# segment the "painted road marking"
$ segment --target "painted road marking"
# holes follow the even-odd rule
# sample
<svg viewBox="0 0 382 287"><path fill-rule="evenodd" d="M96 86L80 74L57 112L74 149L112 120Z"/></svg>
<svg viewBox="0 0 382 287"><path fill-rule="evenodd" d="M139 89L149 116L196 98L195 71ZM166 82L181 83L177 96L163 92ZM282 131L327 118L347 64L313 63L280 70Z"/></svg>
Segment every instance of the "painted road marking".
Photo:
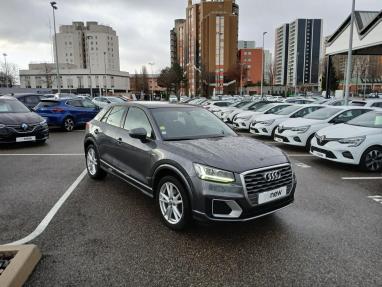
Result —
<svg viewBox="0 0 382 287"><path fill-rule="evenodd" d="M374 196L368 196L368 198L369 198L381 204L382 204L382 196L378 195Z"/></svg>
<svg viewBox="0 0 382 287"><path fill-rule="evenodd" d="M382 180L382 177L342 177L342 180Z"/></svg>
<svg viewBox="0 0 382 287"><path fill-rule="evenodd" d="M81 153L77 154L73 153L74 154L0 154L0 156L83 156L86 154L79 154Z"/></svg>
<svg viewBox="0 0 382 287"><path fill-rule="evenodd" d="M301 168L310 168L312 167L308 165L301 162L295 162L295 165Z"/></svg>
<svg viewBox="0 0 382 287"><path fill-rule="evenodd" d="M313 155L309 154L286 154L290 157L315 157Z"/></svg>
<svg viewBox="0 0 382 287"><path fill-rule="evenodd" d="M87 174L87 170L85 169L73 183L56 203L41 222L32 233L25 237L17 241L11 243L5 244L8 245L20 245L25 244L33 240L42 234L58 211L73 192L81 182L86 175Z"/></svg>

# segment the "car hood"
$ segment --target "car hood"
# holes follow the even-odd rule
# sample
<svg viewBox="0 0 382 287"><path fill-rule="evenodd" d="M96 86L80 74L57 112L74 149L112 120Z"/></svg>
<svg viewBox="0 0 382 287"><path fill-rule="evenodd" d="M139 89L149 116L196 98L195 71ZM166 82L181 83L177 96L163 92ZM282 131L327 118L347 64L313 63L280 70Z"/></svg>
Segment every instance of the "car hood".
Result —
<svg viewBox="0 0 382 287"><path fill-rule="evenodd" d="M214 138L207 139L189 140L184 141L164 142L164 144L170 152L175 153L181 156L185 157L194 162L221 169L238 173L254 169L287 163L289 161L285 154L280 149L266 145L256 140L250 138L235 136L230 137Z"/></svg>
<svg viewBox="0 0 382 287"><path fill-rule="evenodd" d="M382 129L356 126L345 124L340 124L332 126L323 129L317 132L317 134L321 136L325 135L328 138L334 138L336 139L364 136L375 134L382 134Z"/></svg>
<svg viewBox="0 0 382 287"><path fill-rule="evenodd" d="M287 116L276 115L272 114L263 114L261 115L260 115L256 117L256 121L264 121L278 119L283 118L287 118Z"/></svg>
<svg viewBox="0 0 382 287"><path fill-rule="evenodd" d="M288 128L305 126L319 124L326 122L325 120L318 120L301 118L298 118L294 119L289 119L283 122L282 125L284 127Z"/></svg>
<svg viewBox="0 0 382 287"><path fill-rule="evenodd" d="M0 113L0 124L11 125L21 125L22 123L31 124L39 123L39 122L43 121L43 118L37 114L33 112L29 112L27 113Z"/></svg>

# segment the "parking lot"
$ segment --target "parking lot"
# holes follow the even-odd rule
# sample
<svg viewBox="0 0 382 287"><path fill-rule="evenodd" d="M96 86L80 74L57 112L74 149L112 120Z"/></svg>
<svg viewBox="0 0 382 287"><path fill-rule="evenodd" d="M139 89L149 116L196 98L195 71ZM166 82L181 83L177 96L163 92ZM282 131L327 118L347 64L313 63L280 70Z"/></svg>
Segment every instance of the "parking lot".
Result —
<svg viewBox="0 0 382 287"><path fill-rule="evenodd" d="M82 144L84 131L78 130L71 133L53 131L46 145L26 146L0 149L0 244L8 244L26 238L41 249L43 258L28 281L27 286L91 286L95 285L108 286L246 286L263 285L286 286L307 286L315 282L314 286L380 286L382 282L382 251L380 247L382 235L382 203L378 200L382 194L382 174L360 172L357 168L323 161L308 154L303 150L284 146L264 139L259 139L281 148L289 155L297 175L298 184L295 204L272 215L244 224L195 225L183 233L172 232L162 224L152 201L133 188L110 175L103 181L97 182L92 180L84 173L85 167Z"/></svg>

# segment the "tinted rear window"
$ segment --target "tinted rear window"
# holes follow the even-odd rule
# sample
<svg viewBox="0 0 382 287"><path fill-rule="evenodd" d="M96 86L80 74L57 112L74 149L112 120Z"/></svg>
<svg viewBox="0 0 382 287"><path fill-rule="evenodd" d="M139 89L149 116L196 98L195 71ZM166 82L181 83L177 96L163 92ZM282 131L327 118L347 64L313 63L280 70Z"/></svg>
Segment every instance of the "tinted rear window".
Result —
<svg viewBox="0 0 382 287"><path fill-rule="evenodd" d="M53 107L59 105L59 102L55 101L43 101L39 103L36 107L37 108L42 108Z"/></svg>

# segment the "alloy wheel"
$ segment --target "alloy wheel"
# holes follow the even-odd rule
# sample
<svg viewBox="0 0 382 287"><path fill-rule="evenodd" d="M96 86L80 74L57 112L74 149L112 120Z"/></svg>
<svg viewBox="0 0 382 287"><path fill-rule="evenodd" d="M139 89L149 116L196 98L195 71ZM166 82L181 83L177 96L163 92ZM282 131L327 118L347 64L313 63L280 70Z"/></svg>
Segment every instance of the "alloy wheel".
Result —
<svg viewBox="0 0 382 287"><path fill-rule="evenodd" d="M176 185L170 182L165 182L162 186L159 193L159 199L160 209L163 216L168 223L172 224L176 224L180 222L183 216L184 209L182 196Z"/></svg>
<svg viewBox="0 0 382 287"><path fill-rule="evenodd" d="M86 160L86 162L89 173L93 176L96 174L97 170L97 162L95 152L93 148L91 146L88 150Z"/></svg>
<svg viewBox="0 0 382 287"><path fill-rule="evenodd" d="M73 131L74 127L74 123L73 119L69 118L67 118L64 123L65 130L68 131Z"/></svg>
<svg viewBox="0 0 382 287"><path fill-rule="evenodd" d="M374 150L370 150L367 154L365 158L365 165L368 170L373 171L377 171L381 169L382 169L382 151L376 149Z"/></svg>

